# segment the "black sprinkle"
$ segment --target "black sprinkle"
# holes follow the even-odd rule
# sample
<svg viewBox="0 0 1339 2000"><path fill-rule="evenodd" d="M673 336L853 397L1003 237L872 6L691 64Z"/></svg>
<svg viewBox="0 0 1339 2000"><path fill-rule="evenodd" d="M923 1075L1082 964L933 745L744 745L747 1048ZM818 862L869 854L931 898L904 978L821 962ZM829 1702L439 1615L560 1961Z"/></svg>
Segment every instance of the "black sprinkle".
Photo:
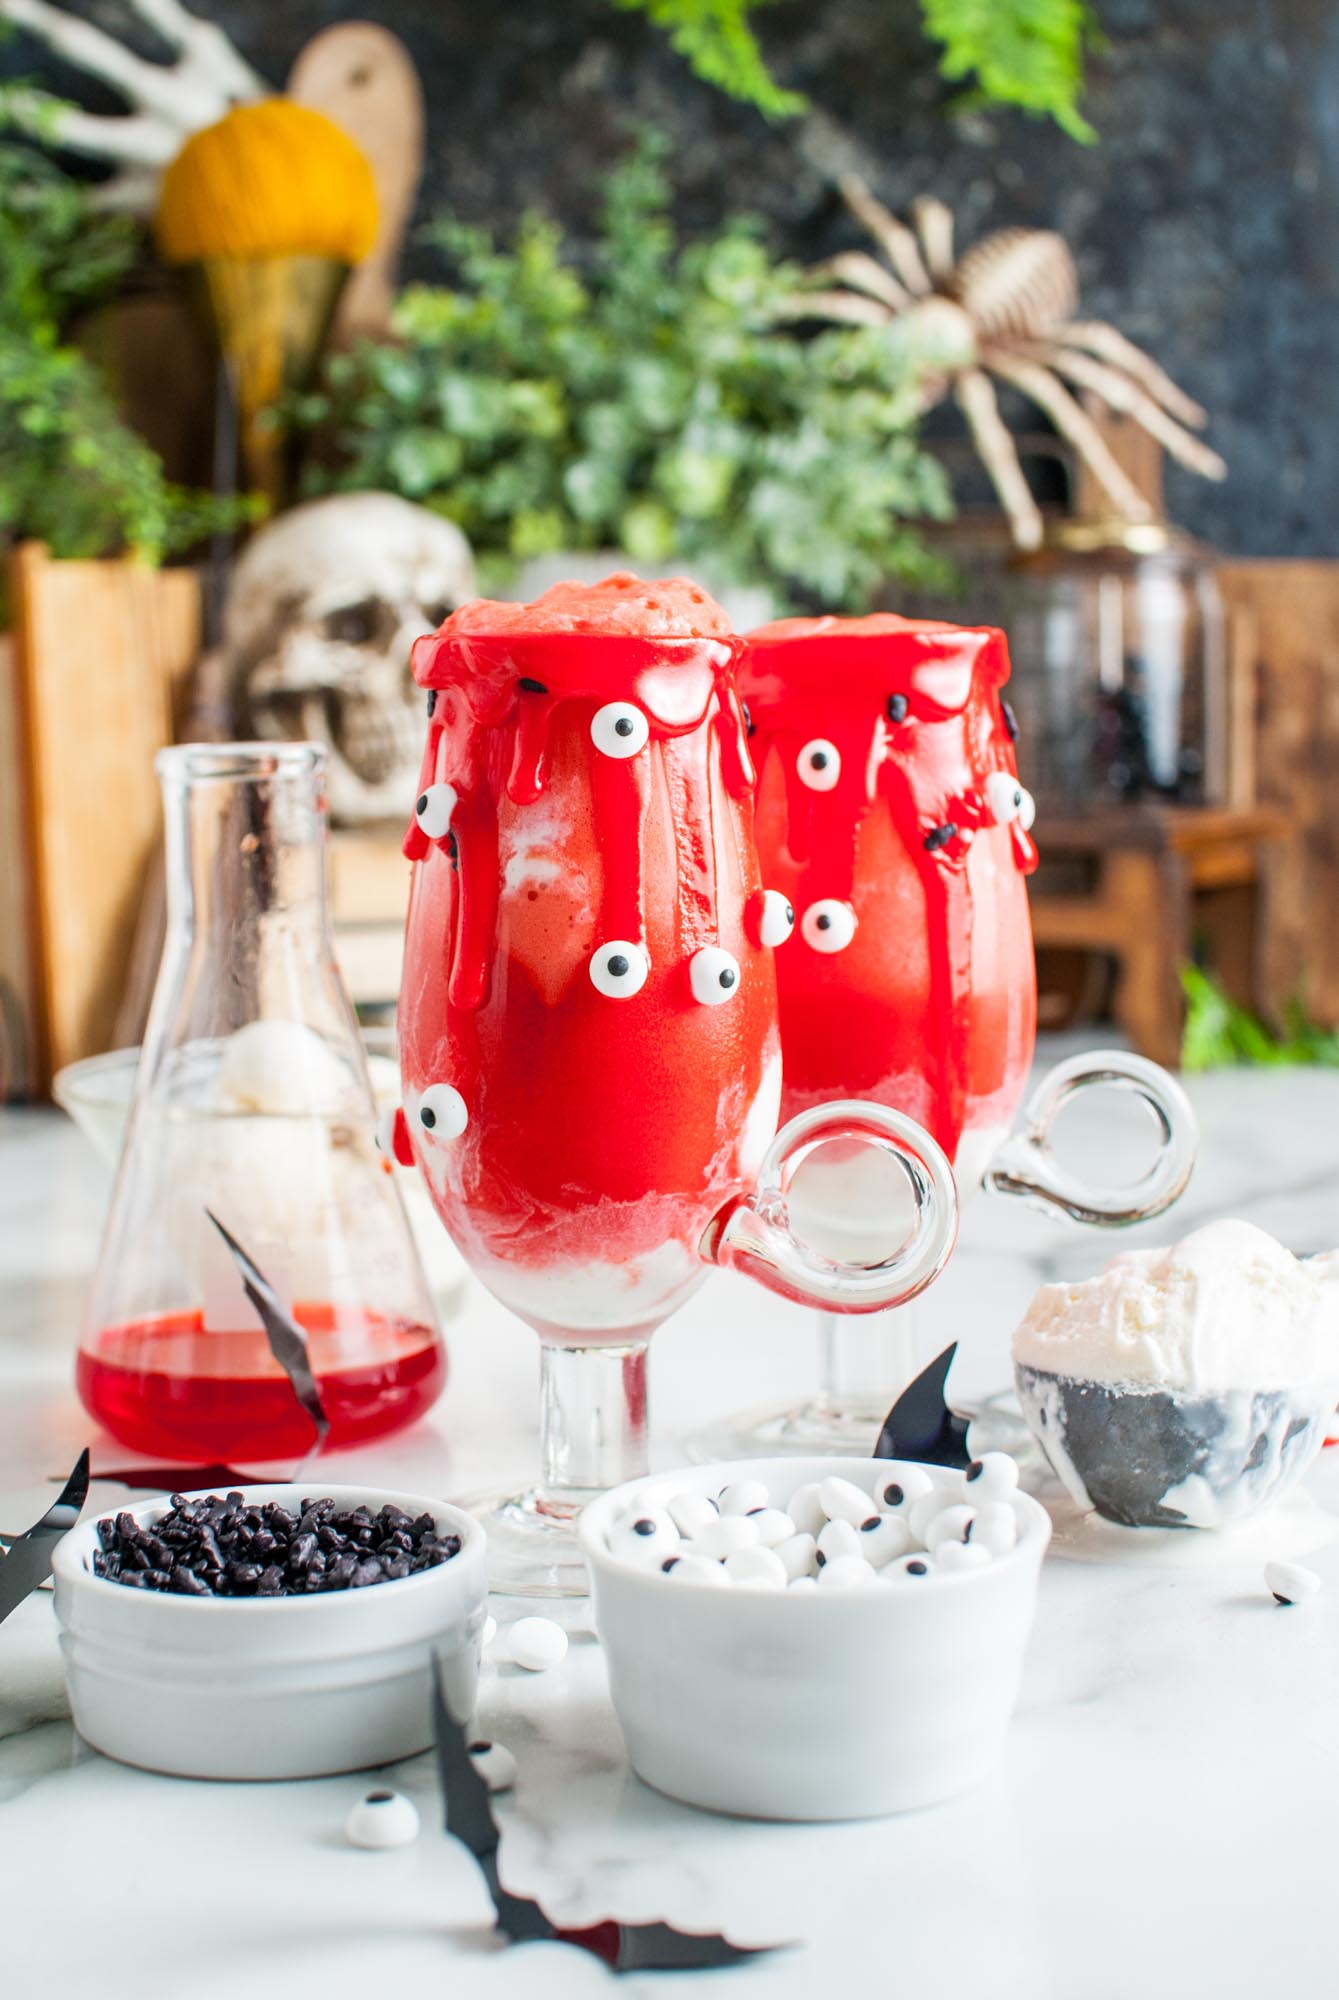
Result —
<svg viewBox="0 0 1339 2000"><path fill-rule="evenodd" d="M486 1754L492 1747L491 1741L480 1739L468 1745L468 1751L471 1756Z"/></svg>
<svg viewBox="0 0 1339 2000"><path fill-rule="evenodd" d="M655 1535L655 1521L644 1517L632 1523L632 1531L640 1537Z"/></svg>
<svg viewBox="0 0 1339 2000"><path fill-rule="evenodd" d="M747 736L751 737L755 734L756 726L753 721L749 705L746 701L741 701L741 708Z"/></svg>
<svg viewBox="0 0 1339 2000"><path fill-rule="evenodd" d="M425 1129L432 1130L435 1126L437 1121L436 1114L431 1107L424 1106L420 1110L420 1120Z"/></svg>
<svg viewBox="0 0 1339 2000"><path fill-rule="evenodd" d="M433 717L437 702L438 690L433 688L428 690L426 700L426 711L429 718Z"/></svg>
<svg viewBox="0 0 1339 2000"><path fill-rule="evenodd" d="M1284 1607L1291 1607L1293 1602L1291 1598L1277 1591L1272 1593L1277 1604Z"/></svg>
<svg viewBox="0 0 1339 2000"><path fill-rule="evenodd" d="M966 1482L973 1482L981 1476L984 1470L983 1462L979 1459L971 1462L967 1468L964 1476Z"/></svg>
<svg viewBox="0 0 1339 2000"><path fill-rule="evenodd" d="M962 1541L964 1545L970 1542L974 1525L974 1520L968 1523L962 1537Z"/></svg>
<svg viewBox="0 0 1339 2000"><path fill-rule="evenodd" d="M719 974L719 983L722 988L728 990L736 983L736 974L731 968L725 968Z"/></svg>
<svg viewBox="0 0 1339 2000"><path fill-rule="evenodd" d="M895 693L888 698L887 707L887 714L889 721L895 724L901 724L906 718L909 711L909 700L905 694Z"/></svg>
<svg viewBox="0 0 1339 2000"><path fill-rule="evenodd" d="M415 809L417 815L421 815L426 811L428 804L428 799L426 793L418 798Z"/></svg>
<svg viewBox="0 0 1339 2000"><path fill-rule="evenodd" d="M378 1804L391 1802L394 1795L388 1790L379 1790L366 1794L364 1802L368 1804Z"/></svg>
<svg viewBox="0 0 1339 2000"><path fill-rule="evenodd" d="M894 1482L884 1487L882 1496L886 1505L890 1507L896 1507L901 1505L904 1498L904 1489L898 1484Z"/></svg>
<svg viewBox="0 0 1339 2000"><path fill-rule="evenodd" d="M248 1506L242 1493L230 1493L225 1500L213 1494L189 1502L176 1495L168 1512L151 1525L140 1525L129 1512L98 1524L99 1549L93 1555L94 1574L133 1588L195 1596L272 1598L375 1585L440 1565L459 1553L460 1537L440 1534L430 1513L413 1521L389 1502L374 1515L366 1506L341 1514L332 1498L302 1500L294 1513L275 1503Z"/></svg>
<svg viewBox="0 0 1339 2000"><path fill-rule="evenodd" d="M633 733L634 727L633 721L627 717L619 717L614 723L614 732L620 736L625 738Z"/></svg>
<svg viewBox="0 0 1339 2000"><path fill-rule="evenodd" d="M928 1567L924 1562L914 1561L906 1565L906 1574L921 1576L928 1574Z"/></svg>
<svg viewBox="0 0 1339 2000"><path fill-rule="evenodd" d="M546 695L549 691L546 685L535 679L528 677L520 677L519 686L524 691Z"/></svg>
<svg viewBox="0 0 1339 2000"><path fill-rule="evenodd" d="M825 1553L821 1550L817 1550L815 1559L817 1567L821 1568L825 1566L827 1559Z"/></svg>
<svg viewBox="0 0 1339 2000"><path fill-rule="evenodd" d="M446 835L445 848L453 868L458 870L459 862L459 853L457 839L453 830Z"/></svg>
<svg viewBox="0 0 1339 2000"><path fill-rule="evenodd" d="M793 926L795 921L795 913L793 905L788 900L785 905L786 915L788 923Z"/></svg>
<svg viewBox="0 0 1339 2000"><path fill-rule="evenodd" d="M829 760L826 752L819 751L812 754L810 758L811 768L818 772L826 768Z"/></svg>
<svg viewBox="0 0 1339 2000"><path fill-rule="evenodd" d="M860 1524L860 1532L870 1532L877 1529L880 1524L880 1517L876 1514L869 1517Z"/></svg>
<svg viewBox="0 0 1339 2000"><path fill-rule="evenodd" d="M757 1507L746 1512L746 1518L750 1518L761 1514L768 1510L764 1507Z"/></svg>
<svg viewBox="0 0 1339 2000"><path fill-rule="evenodd" d="M611 976L618 978L625 976L629 970L629 962L626 956L622 954L614 954L607 961L607 970Z"/></svg>
<svg viewBox="0 0 1339 2000"><path fill-rule="evenodd" d="M682 1558L676 1555L666 1558L660 1565L662 1573L668 1573L681 1562Z"/></svg>
<svg viewBox="0 0 1339 2000"><path fill-rule="evenodd" d="M944 822L934 827L924 836L923 845L927 851L933 852L943 847L958 836L959 828L955 822Z"/></svg>
<svg viewBox="0 0 1339 2000"><path fill-rule="evenodd" d="M1019 728L1015 712L1007 699L1001 696L1000 703L1002 716L1007 733L1012 741L1017 742L1019 735Z"/></svg>
<svg viewBox="0 0 1339 2000"><path fill-rule="evenodd" d="M833 919L830 914L823 913L816 917L815 922L815 927L821 931L828 931L832 926Z"/></svg>

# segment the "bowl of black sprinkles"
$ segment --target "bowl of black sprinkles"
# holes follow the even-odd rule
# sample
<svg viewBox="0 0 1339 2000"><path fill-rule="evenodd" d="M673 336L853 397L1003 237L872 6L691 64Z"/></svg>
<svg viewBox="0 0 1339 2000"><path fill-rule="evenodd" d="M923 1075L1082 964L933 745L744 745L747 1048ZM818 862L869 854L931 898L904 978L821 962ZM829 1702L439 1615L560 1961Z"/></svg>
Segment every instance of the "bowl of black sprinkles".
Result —
<svg viewBox="0 0 1339 2000"><path fill-rule="evenodd" d="M325 1484L319 1487L266 1486L161 1497L81 1523L57 1547L53 1566L60 1637L76 1728L92 1746L124 1762L174 1775L227 1779L296 1778L367 1768L417 1754L432 1742L430 1660L439 1656L453 1709L465 1716L473 1707L487 1594L483 1530L466 1513L431 1497Z"/></svg>

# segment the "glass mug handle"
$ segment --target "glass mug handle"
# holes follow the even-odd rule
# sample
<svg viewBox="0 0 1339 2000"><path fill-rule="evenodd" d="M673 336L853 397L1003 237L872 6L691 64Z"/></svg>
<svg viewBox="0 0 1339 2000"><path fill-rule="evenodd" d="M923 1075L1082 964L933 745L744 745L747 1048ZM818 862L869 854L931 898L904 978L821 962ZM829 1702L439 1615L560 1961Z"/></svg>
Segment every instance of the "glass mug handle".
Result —
<svg viewBox="0 0 1339 2000"><path fill-rule="evenodd" d="M714 1218L700 1249L707 1260L739 1271L792 1301L844 1313L872 1313L905 1303L927 1288L943 1271L957 1239L958 1202L952 1167L935 1140L909 1117L875 1103L837 1100L800 1114L777 1134L763 1159L754 1191ZM828 1258L795 1235L788 1219L787 1194L793 1175L802 1162L820 1146L838 1140L879 1149L896 1160L910 1186L916 1216L909 1236L891 1256L872 1264L846 1263Z"/></svg>
<svg viewBox="0 0 1339 2000"><path fill-rule="evenodd" d="M1195 1163L1198 1141L1197 1118L1183 1089L1167 1071L1148 1059L1122 1051L1096 1051L1074 1056L1060 1063L1045 1076L1025 1108L1021 1130L1005 1141L990 1161L982 1183L992 1193L1013 1196L1044 1212L1061 1214L1077 1222L1110 1227L1135 1223L1162 1214L1184 1191ZM1102 1084L1134 1093L1149 1107L1159 1131L1158 1155L1140 1180L1121 1186L1092 1185L1057 1161L1050 1149L1050 1134L1061 1109L1078 1093Z"/></svg>

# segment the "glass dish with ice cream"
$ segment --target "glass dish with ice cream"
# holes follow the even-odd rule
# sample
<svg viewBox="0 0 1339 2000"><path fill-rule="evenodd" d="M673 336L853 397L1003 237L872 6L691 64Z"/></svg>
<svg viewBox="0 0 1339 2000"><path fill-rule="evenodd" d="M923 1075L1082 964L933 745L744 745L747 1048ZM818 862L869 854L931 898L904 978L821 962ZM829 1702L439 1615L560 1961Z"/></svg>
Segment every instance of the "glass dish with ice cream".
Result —
<svg viewBox="0 0 1339 2000"><path fill-rule="evenodd" d="M1216 1529L1261 1512L1292 1488L1319 1452L1339 1394L1339 1294L1266 1232L1241 1220L1209 1222L1169 1248L1126 1252L1089 1280L1041 1287L1012 1338L1015 1382L1024 1415L1054 1473L1076 1504L1126 1528Z"/></svg>

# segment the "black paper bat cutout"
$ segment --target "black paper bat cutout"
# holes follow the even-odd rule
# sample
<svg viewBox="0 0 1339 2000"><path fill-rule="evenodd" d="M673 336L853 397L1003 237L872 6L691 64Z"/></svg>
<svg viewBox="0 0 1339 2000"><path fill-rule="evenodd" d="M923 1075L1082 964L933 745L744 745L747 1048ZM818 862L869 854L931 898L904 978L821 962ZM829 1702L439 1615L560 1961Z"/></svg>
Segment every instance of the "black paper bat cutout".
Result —
<svg viewBox="0 0 1339 2000"><path fill-rule="evenodd" d="M288 1376L298 1400L317 1429L315 1450L321 1448L331 1428L311 1365L306 1333L282 1304L270 1284L247 1253L210 1209L206 1214L227 1245L239 1267L246 1295L261 1319L272 1354Z"/></svg>
<svg viewBox="0 0 1339 2000"><path fill-rule="evenodd" d="M51 1575L53 1548L76 1523L88 1496L90 1451L85 1447L58 1497L34 1526L13 1540L0 1561L0 1623Z"/></svg>
<svg viewBox="0 0 1339 2000"><path fill-rule="evenodd" d="M873 1453L877 1458L896 1459L964 1469L972 1462L966 1443L969 1420L951 1411L945 1396L945 1384L958 1347L955 1341L930 1363L899 1396L885 1420Z"/></svg>
<svg viewBox="0 0 1339 2000"><path fill-rule="evenodd" d="M516 1896L501 1885L498 1872L499 1829L493 1815L488 1788L469 1753L467 1731L452 1717L443 1688L439 1661L433 1657L436 1757L447 1831L472 1853L486 1879L498 1927L509 1942L556 1941L584 1949L608 1963L616 1972L714 1969L745 1960L778 1947L743 1948L720 1936L680 1932L663 1923L633 1925L610 1919L577 1929L557 1927L534 1900Z"/></svg>

